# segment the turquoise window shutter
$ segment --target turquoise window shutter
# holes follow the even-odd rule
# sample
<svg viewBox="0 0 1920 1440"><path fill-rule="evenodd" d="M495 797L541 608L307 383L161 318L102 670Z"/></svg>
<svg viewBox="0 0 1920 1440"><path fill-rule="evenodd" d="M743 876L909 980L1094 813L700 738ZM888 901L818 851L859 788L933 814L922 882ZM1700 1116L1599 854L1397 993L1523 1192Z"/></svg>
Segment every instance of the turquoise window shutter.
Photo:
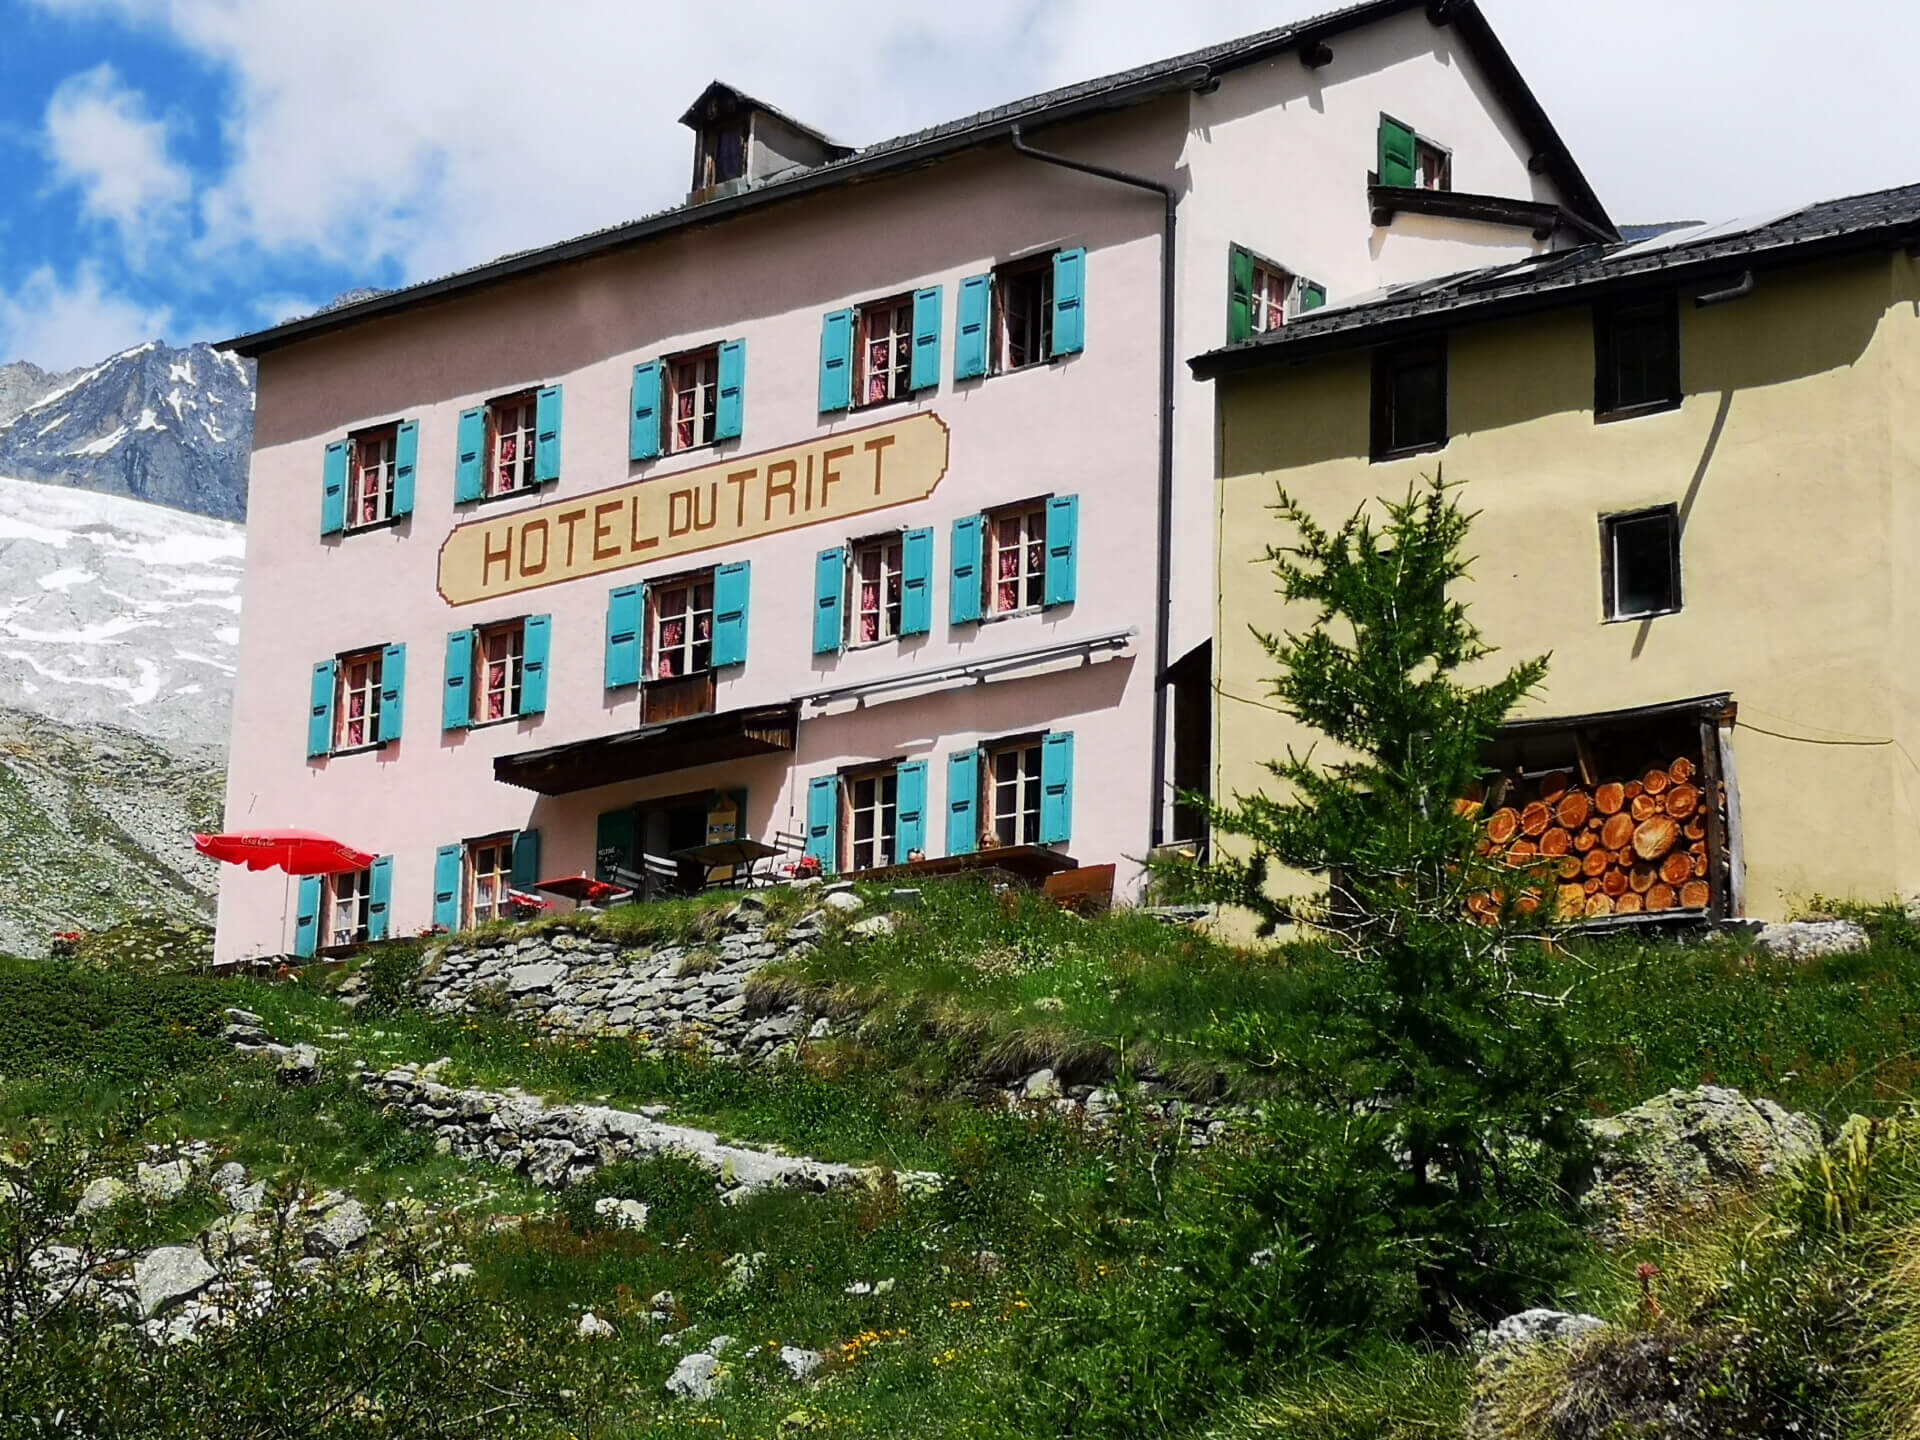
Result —
<svg viewBox="0 0 1920 1440"><path fill-rule="evenodd" d="M1058 251L1053 258L1053 314L1051 356L1055 357L1082 352L1084 346L1084 288L1086 251L1082 248Z"/></svg>
<svg viewBox="0 0 1920 1440"><path fill-rule="evenodd" d="M903 533L901 636L923 635L930 632L932 611L931 582L933 563L933 532L931 528L909 529Z"/></svg>
<svg viewBox="0 0 1920 1440"><path fill-rule="evenodd" d="M1073 738L1072 732L1051 732L1042 742L1042 788L1039 838L1042 845L1070 842L1072 828Z"/></svg>
<svg viewBox="0 0 1920 1440"><path fill-rule="evenodd" d="M976 817L980 788L980 753L976 748L949 753L947 765L947 801L946 854L954 856L974 853L978 845L978 826Z"/></svg>
<svg viewBox="0 0 1920 1440"><path fill-rule="evenodd" d="M950 621L954 624L978 622L982 614L982 590L981 569L983 562L984 518L975 514L957 518L952 526L950 566L951 577L950 598Z"/></svg>
<svg viewBox="0 0 1920 1440"><path fill-rule="evenodd" d="M463 846L456 844L438 847L435 860L432 922L434 926L449 932L457 930L460 924Z"/></svg>
<svg viewBox="0 0 1920 1440"><path fill-rule="evenodd" d="M1077 495L1051 496L1047 506L1047 535L1044 584L1044 604L1048 607L1074 603L1077 585Z"/></svg>
<svg viewBox="0 0 1920 1440"><path fill-rule="evenodd" d="M480 499L483 493L483 451L485 447L486 407L476 407L461 412L457 429L457 458L455 484L455 502L463 503Z"/></svg>
<svg viewBox="0 0 1920 1440"><path fill-rule="evenodd" d="M645 587L642 583L614 589L609 593L605 661L605 686L609 689L638 684L641 677L642 646L640 633L644 615Z"/></svg>
<svg viewBox="0 0 1920 1440"><path fill-rule="evenodd" d="M1378 179L1382 186L1411 187L1416 183L1417 167L1415 131L1383 114L1380 120Z"/></svg>
<svg viewBox="0 0 1920 1440"><path fill-rule="evenodd" d="M611 869L616 867L630 871L636 869L639 852L638 812L634 806L628 805L618 809L601 813L596 823L596 877L604 882L612 882Z"/></svg>
<svg viewBox="0 0 1920 1440"><path fill-rule="evenodd" d="M943 286L936 285L916 291L913 301L913 340L910 368L910 385L915 391L936 388L940 383L943 299Z"/></svg>
<svg viewBox="0 0 1920 1440"><path fill-rule="evenodd" d="M330 753L332 746L333 718L333 705L338 666L336 658L314 664L311 680L309 726L307 742L308 758L322 757Z"/></svg>
<svg viewBox="0 0 1920 1440"><path fill-rule="evenodd" d="M323 475L322 532L323 536L341 533L344 529L346 512L346 484L349 442L342 440L329 443L325 451Z"/></svg>
<svg viewBox="0 0 1920 1440"><path fill-rule="evenodd" d="M406 648L404 644L391 644L383 649L381 679L381 709L378 738L382 743L399 741L402 735L405 677Z"/></svg>
<svg viewBox="0 0 1920 1440"><path fill-rule="evenodd" d="M1247 340L1253 334L1252 295L1254 276L1254 262L1252 256L1239 246L1231 246L1230 254L1229 316L1227 339L1229 344Z"/></svg>
<svg viewBox="0 0 1920 1440"><path fill-rule="evenodd" d="M718 390L716 405L715 438L719 440L739 438L742 432L744 379L747 341L738 339L722 342L718 348Z"/></svg>
<svg viewBox="0 0 1920 1440"><path fill-rule="evenodd" d="M983 274L964 278L960 284L954 362L955 380L978 378L987 374L989 351L989 331L991 300L991 274Z"/></svg>
<svg viewBox="0 0 1920 1440"><path fill-rule="evenodd" d="M523 635L522 682L519 713L523 715L542 714L546 708L551 624L550 615L535 615L525 618Z"/></svg>
<svg viewBox="0 0 1920 1440"><path fill-rule="evenodd" d="M316 875L300 876L296 906L294 952L298 957L312 957L317 953L322 899L322 878Z"/></svg>
<svg viewBox="0 0 1920 1440"><path fill-rule="evenodd" d="M534 483L542 484L559 479L561 465L562 391L560 385L539 389L536 398L536 425Z"/></svg>
<svg viewBox="0 0 1920 1440"><path fill-rule="evenodd" d="M471 722L472 703L471 696L474 632L468 629L448 633L446 648L443 695L443 730L467 728Z"/></svg>
<svg viewBox="0 0 1920 1440"><path fill-rule="evenodd" d="M418 421L408 420L398 426L396 437L394 491L392 511L395 518L410 515L414 507L418 444Z"/></svg>
<svg viewBox="0 0 1920 1440"><path fill-rule="evenodd" d="M1303 313L1318 309L1325 305L1328 294L1322 285L1312 282L1302 282L1300 289L1299 309Z"/></svg>
<svg viewBox="0 0 1920 1440"><path fill-rule="evenodd" d="M518 831L514 837L511 858L510 884L513 888L530 892L538 883L540 863L540 832L536 827Z"/></svg>
<svg viewBox="0 0 1920 1440"><path fill-rule="evenodd" d="M663 366L657 359L634 366L630 408L630 460L641 461L656 457L660 453L662 430L660 410L663 392Z"/></svg>
<svg viewBox="0 0 1920 1440"><path fill-rule="evenodd" d="M376 941L385 939L389 936L392 887L393 855L377 857L371 868L368 914L368 939Z"/></svg>
<svg viewBox="0 0 1920 1440"><path fill-rule="evenodd" d="M828 313L823 320L818 410L823 413L850 409L852 398L853 310L845 309Z"/></svg>
<svg viewBox="0 0 1920 1440"><path fill-rule="evenodd" d="M747 656L750 586L750 562L743 561L718 567L715 572L711 662L715 667L744 664Z"/></svg>
<svg viewBox="0 0 1920 1440"><path fill-rule="evenodd" d="M837 653L842 647L842 611L846 564L846 553L843 546L819 552L816 562L816 586L813 634L813 654Z"/></svg>
<svg viewBox="0 0 1920 1440"><path fill-rule="evenodd" d="M914 851L926 852L927 761L914 760L901 763L897 768L895 848L894 863L905 863L907 856Z"/></svg>
<svg viewBox="0 0 1920 1440"><path fill-rule="evenodd" d="M837 829L840 786L838 776L823 776L810 779L807 806L807 834L806 853L819 861L823 873L831 873L837 869Z"/></svg>

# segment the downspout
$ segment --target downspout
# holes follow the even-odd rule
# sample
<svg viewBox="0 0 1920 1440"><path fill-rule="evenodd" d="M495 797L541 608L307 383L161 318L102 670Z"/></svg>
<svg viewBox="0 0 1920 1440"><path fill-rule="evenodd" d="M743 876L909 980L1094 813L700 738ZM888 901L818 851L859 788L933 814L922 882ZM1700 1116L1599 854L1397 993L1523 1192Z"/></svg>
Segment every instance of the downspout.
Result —
<svg viewBox="0 0 1920 1440"><path fill-rule="evenodd" d="M1011 128L1011 146L1018 153L1045 163L1161 195L1164 205L1161 302L1159 481L1157 553L1157 616L1154 645L1153 737L1151 763L1151 844L1157 846L1164 841L1164 790L1166 782L1167 715L1166 692L1169 658L1171 607L1173 468L1173 411L1174 407L1177 196L1171 184L1038 149L1026 143L1019 122Z"/></svg>

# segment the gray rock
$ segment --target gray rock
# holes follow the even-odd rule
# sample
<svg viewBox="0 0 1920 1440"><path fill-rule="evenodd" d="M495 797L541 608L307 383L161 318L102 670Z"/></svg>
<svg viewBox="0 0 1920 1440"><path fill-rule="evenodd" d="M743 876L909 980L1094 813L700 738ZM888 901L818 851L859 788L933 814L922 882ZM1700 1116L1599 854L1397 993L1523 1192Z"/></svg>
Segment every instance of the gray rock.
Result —
<svg viewBox="0 0 1920 1440"><path fill-rule="evenodd" d="M582 1339L593 1340L611 1338L615 1335L615 1329L610 1323L601 1319L593 1312L589 1311L582 1315L578 1323L577 1332Z"/></svg>
<svg viewBox="0 0 1920 1440"><path fill-rule="evenodd" d="M507 983L508 995L517 996L540 991L549 991L567 974L567 966L561 962L518 966L509 972Z"/></svg>
<svg viewBox="0 0 1920 1440"><path fill-rule="evenodd" d="M91 1181L84 1190L76 1207L76 1218L84 1219L106 1212L126 1199L132 1191L124 1182L114 1177L102 1177Z"/></svg>
<svg viewBox="0 0 1920 1440"><path fill-rule="evenodd" d="M1024 1098L1030 1101L1048 1101L1060 1098L1062 1091L1055 1072L1050 1068L1044 1068L1027 1077L1023 1089Z"/></svg>
<svg viewBox="0 0 1920 1440"><path fill-rule="evenodd" d="M192 1168L189 1160L177 1159L152 1165L142 1162L136 1166L136 1187L145 1198L158 1202L170 1201L184 1194L192 1180Z"/></svg>
<svg viewBox="0 0 1920 1440"><path fill-rule="evenodd" d="M259 1028L265 1025L264 1018L253 1012L237 1008L228 1008L223 1011L223 1017L229 1024Z"/></svg>
<svg viewBox="0 0 1920 1440"><path fill-rule="evenodd" d="M309 1256L330 1257L341 1255L364 1243L371 1233L372 1225L365 1207L358 1200L346 1200L327 1210L309 1223L304 1233L305 1248Z"/></svg>
<svg viewBox="0 0 1920 1440"><path fill-rule="evenodd" d="M849 927L849 934L859 939L874 939L892 936L896 930L896 923L890 914L877 914L857 921Z"/></svg>
<svg viewBox="0 0 1920 1440"><path fill-rule="evenodd" d="M1484 1357L1499 1351L1549 1342L1566 1343L1607 1328L1606 1322L1590 1314L1565 1312L1546 1308L1533 1308L1505 1318L1496 1325L1474 1335L1472 1347L1475 1353Z"/></svg>
<svg viewBox="0 0 1920 1440"><path fill-rule="evenodd" d="M237 1162L229 1161L218 1167L210 1176L209 1183L216 1192L225 1195L231 1191L245 1187L248 1183L248 1173L245 1167Z"/></svg>
<svg viewBox="0 0 1920 1440"><path fill-rule="evenodd" d="M720 1363L716 1356L704 1350L683 1357L666 1383L668 1393L679 1398L703 1401L710 1399L717 1388L715 1376Z"/></svg>
<svg viewBox="0 0 1920 1440"><path fill-rule="evenodd" d="M811 1378L824 1364L825 1356L819 1351L788 1346L782 1346L779 1351L779 1360L792 1380L803 1382Z"/></svg>
<svg viewBox="0 0 1920 1440"><path fill-rule="evenodd" d="M833 891L827 894L823 902L826 908L844 915L856 914L865 908L865 903L858 894L849 889Z"/></svg>
<svg viewBox="0 0 1920 1440"><path fill-rule="evenodd" d="M294 1045L290 1053L281 1059L275 1077L278 1083L289 1086L301 1086L314 1083L320 1078L320 1055L316 1047L303 1043Z"/></svg>
<svg viewBox="0 0 1920 1440"><path fill-rule="evenodd" d="M1868 948L1870 941L1865 929L1855 922L1835 919L1820 919L1764 925L1756 938L1756 944L1771 953L1789 959L1806 960L1862 951Z"/></svg>
<svg viewBox="0 0 1920 1440"><path fill-rule="evenodd" d="M254 1253L265 1248L269 1239L269 1232L264 1222L254 1213L233 1213L216 1220L201 1237L206 1252L216 1259L223 1260L235 1255Z"/></svg>
<svg viewBox="0 0 1920 1440"><path fill-rule="evenodd" d="M645 1230L650 1208L645 1203L632 1199L612 1197L603 1197L595 1202L594 1210L597 1216L609 1218L618 1229Z"/></svg>
<svg viewBox="0 0 1920 1440"><path fill-rule="evenodd" d="M134 1286L140 1313L144 1318L152 1318L198 1295L217 1279L217 1272L197 1248L189 1246L161 1247L144 1255L135 1263Z"/></svg>
<svg viewBox="0 0 1920 1440"><path fill-rule="evenodd" d="M734 1336L726 1334L714 1336L705 1347L709 1354L719 1357L723 1355L737 1343Z"/></svg>
<svg viewBox="0 0 1920 1440"><path fill-rule="evenodd" d="M912 909L921 908L923 901L922 891L916 888L896 888L890 892L889 903L895 909Z"/></svg>
<svg viewBox="0 0 1920 1440"><path fill-rule="evenodd" d="M831 1021L827 1016L821 1016L814 1021L807 1033L807 1039L811 1041L820 1041L830 1037L833 1029Z"/></svg>

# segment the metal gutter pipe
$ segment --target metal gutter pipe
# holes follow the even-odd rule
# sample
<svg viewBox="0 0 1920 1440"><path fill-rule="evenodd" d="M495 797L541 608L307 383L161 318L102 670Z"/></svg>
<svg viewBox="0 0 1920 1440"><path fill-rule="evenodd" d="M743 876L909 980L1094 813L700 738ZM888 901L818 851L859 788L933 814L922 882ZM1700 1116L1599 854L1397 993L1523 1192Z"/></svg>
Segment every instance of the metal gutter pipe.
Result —
<svg viewBox="0 0 1920 1440"><path fill-rule="evenodd" d="M1157 562L1157 609L1153 662L1153 733L1151 767L1151 845L1158 846L1164 839L1167 729L1166 680L1169 663L1172 549L1171 514L1173 499L1173 412L1174 408L1177 196L1171 184L1035 148L1027 143L1017 121L1009 132L1014 151L1037 161L1160 195L1164 205L1161 300L1160 412Z"/></svg>

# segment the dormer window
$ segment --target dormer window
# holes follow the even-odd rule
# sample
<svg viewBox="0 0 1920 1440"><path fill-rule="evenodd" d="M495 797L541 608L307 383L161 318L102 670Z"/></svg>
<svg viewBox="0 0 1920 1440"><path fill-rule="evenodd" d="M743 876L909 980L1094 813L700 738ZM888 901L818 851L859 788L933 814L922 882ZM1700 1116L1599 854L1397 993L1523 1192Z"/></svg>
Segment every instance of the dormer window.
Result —
<svg viewBox="0 0 1920 1440"><path fill-rule="evenodd" d="M739 123L702 130L699 135L696 163L695 190L701 190L744 178L746 174L747 130L744 120Z"/></svg>
<svg viewBox="0 0 1920 1440"><path fill-rule="evenodd" d="M680 119L696 133L690 200L696 203L725 197L748 185L755 185L847 156L853 152L798 121L718 80L712 82Z"/></svg>

